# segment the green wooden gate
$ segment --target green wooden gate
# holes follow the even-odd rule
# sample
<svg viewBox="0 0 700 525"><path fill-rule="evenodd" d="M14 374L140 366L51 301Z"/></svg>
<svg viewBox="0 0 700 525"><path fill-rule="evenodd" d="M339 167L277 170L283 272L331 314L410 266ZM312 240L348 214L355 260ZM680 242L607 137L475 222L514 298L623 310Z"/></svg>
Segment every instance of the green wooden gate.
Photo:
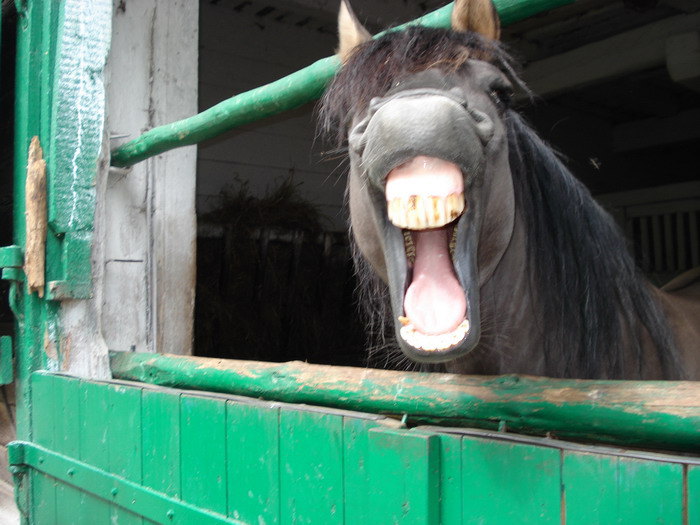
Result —
<svg viewBox="0 0 700 525"><path fill-rule="evenodd" d="M442 523L671 524L700 523L700 459L573 444L556 440L450 427L422 426L407 429L396 419L363 413L166 388L128 382L95 382L56 374L36 373L32 376L34 440L11 445L20 505L31 507L32 523L210 523L435 524Z"/></svg>
<svg viewBox="0 0 700 525"><path fill-rule="evenodd" d="M83 301L91 296L90 251L93 242L94 180L100 162L104 112L101 76L108 47L111 1L96 0L88 5L80 0L18 2L17 94L14 189L14 245L0 249L1 276L11 282L10 302L16 317L15 339L2 338L0 361L2 383L16 380L18 397L18 440L9 447L17 500L24 523L268 523L429 523L635 523L700 524L700 389L696 383L671 382L557 381L513 376L484 378L347 369L290 363L282 365L122 353L111 354L112 382L72 377L57 372L71 348L62 336L61 310L67 302ZM177 124L155 129L113 153L112 164L123 166L257 118L293 107L318 96L338 65L332 58ZM25 181L30 140L39 137L48 171L45 294L29 293L26 283ZM569 0L501 1L496 2L505 23ZM440 26L449 18L449 6L422 20ZM676 452L658 453L620 449L611 446L653 447Z"/></svg>

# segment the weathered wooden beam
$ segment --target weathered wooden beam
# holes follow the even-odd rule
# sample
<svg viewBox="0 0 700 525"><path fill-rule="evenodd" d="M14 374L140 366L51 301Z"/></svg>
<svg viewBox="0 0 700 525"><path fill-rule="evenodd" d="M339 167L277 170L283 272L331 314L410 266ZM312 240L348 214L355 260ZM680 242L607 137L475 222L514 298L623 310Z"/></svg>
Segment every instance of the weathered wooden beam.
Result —
<svg viewBox="0 0 700 525"><path fill-rule="evenodd" d="M674 81L683 85L690 89L700 92L700 31L692 31L675 35L668 38L666 42L666 62L668 71L670 76Z"/></svg>
<svg viewBox="0 0 700 525"><path fill-rule="evenodd" d="M690 140L700 139L700 109L689 109L671 117L663 118L650 118L621 124L613 128L612 132L613 138L613 149L617 152L630 151Z"/></svg>
<svg viewBox="0 0 700 525"><path fill-rule="evenodd" d="M700 450L700 382L660 381L601 381L554 379L525 376L470 376L392 371L306 364L301 362L275 363L214 359L152 354L111 352L111 367L114 378L139 381L178 388L213 391L286 402L313 404L374 413L405 415L411 422L447 424L489 429L506 428L511 431L537 435L547 435L570 439L680 450Z"/></svg>
<svg viewBox="0 0 700 525"><path fill-rule="evenodd" d="M700 13L668 18L558 55L534 62L524 69L523 78L533 92L540 97L548 97L565 91L616 78L646 69L665 66L666 60L666 39L674 35L696 30L700 23Z"/></svg>

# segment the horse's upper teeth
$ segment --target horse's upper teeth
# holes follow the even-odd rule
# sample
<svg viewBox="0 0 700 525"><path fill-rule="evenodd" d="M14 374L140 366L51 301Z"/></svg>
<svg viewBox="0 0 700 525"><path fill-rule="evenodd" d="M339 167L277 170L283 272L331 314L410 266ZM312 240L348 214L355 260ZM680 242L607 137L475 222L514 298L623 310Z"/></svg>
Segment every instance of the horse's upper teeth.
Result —
<svg viewBox="0 0 700 525"><path fill-rule="evenodd" d="M388 215L391 222L400 228L418 230L441 227L453 221L460 216L465 208L463 193L454 193L446 196L431 196L413 195L409 197L395 197L388 202Z"/></svg>

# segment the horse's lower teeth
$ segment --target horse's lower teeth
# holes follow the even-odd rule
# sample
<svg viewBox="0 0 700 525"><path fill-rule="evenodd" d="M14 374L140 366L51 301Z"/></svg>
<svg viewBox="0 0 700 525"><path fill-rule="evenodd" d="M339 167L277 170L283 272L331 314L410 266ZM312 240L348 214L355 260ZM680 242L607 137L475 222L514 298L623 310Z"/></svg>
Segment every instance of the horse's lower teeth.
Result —
<svg viewBox="0 0 700 525"><path fill-rule="evenodd" d="M427 351L444 350L456 345L463 340L466 335L469 331L470 324L468 319L464 319L460 325L450 333L437 335L429 335L418 332L410 321L402 315L399 320L403 326L400 330L401 337L413 347Z"/></svg>
<svg viewBox="0 0 700 525"><path fill-rule="evenodd" d="M464 211L465 205L463 193L454 193L446 196L429 196L413 195L409 197L397 197L388 202L388 217L392 223L400 228L418 230L441 227L455 220Z"/></svg>

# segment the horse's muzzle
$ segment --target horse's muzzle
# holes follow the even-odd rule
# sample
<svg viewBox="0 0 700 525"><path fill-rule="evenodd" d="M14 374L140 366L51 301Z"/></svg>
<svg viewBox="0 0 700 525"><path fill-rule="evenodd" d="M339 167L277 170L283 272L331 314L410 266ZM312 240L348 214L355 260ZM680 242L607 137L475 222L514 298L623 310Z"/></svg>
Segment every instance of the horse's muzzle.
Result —
<svg viewBox="0 0 700 525"><path fill-rule="evenodd" d="M471 107L461 98L458 90L412 89L383 98L373 100L366 118L354 127L350 134L350 147L360 155L362 170L376 187L383 189L386 176L392 169L419 155L443 159L458 165L466 176L474 176L482 171L484 159L484 148L493 135L494 126L492 120L484 113Z"/></svg>

